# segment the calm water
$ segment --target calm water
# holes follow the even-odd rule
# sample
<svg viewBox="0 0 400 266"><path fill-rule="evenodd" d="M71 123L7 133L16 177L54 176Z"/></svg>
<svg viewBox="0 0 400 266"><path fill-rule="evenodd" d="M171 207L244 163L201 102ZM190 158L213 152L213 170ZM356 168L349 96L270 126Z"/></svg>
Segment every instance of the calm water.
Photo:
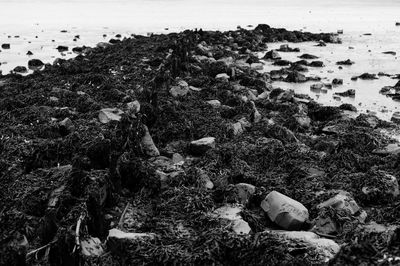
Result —
<svg viewBox="0 0 400 266"><path fill-rule="evenodd" d="M61 54L55 49L59 44L71 47L84 45L92 46L101 41L106 41L118 34L128 37L131 33L144 34L149 32L164 33L191 28L216 29L222 30L235 29L237 25L245 26L266 23L274 27L284 27L290 29L300 29L317 32L336 32L339 28L344 30L343 45L329 45L325 47L314 47L314 44L306 43L291 46L301 47L301 52L311 53L320 56L326 67L321 69L311 69L307 75L314 74L325 78L327 82L334 78L343 78L345 84L325 93L310 93L310 83L302 84L275 83L274 85L284 88L290 88L302 93L308 93L320 102L331 105L336 105L346 102L354 104L362 111L377 111L379 115L387 120L400 104L378 93L381 87L395 84L396 80L385 78L373 81L351 81L349 77L367 72L376 73L381 71L391 74L400 74L399 57L381 53L391 50L400 55L400 27L395 27L395 22L400 20L400 1L392 0L279 0L206 0L202 1L186 0L117 0L110 1L74 0L27 0L23 1L9 0L0 0L0 43L11 43L11 49L0 51L0 70L6 73L18 65L26 65L30 57L26 55L27 51L34 52L33 58L38 58L45 62L53 62L56 57L73 57L72 53L68 52ZM344 98L339 102L333 99L332 93L356 88L356 96L352 98ZM334 62L350 58L357 63L340 71ZM299 54L282 54L285 59L296 60ZM280 44L271 44L269 48L275 48ZM79 35L80 39L73 40L75 35ZM266 69L273 69L267 62ZM370 32L371 36L361 35ZM68 33L60 33L65 29Z"/></svg>

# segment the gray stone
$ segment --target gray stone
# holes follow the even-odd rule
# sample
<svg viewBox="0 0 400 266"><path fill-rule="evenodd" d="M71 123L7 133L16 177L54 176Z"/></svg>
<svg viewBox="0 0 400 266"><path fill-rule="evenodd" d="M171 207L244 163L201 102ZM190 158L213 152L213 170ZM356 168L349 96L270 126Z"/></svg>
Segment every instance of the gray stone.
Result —
<svg viewBox="0 0 400 266"><path fill-rule="evenodd" d="M100 122L104 124L106 124L110 122L111 121L120 121L121 117L121 116L124 112L121 110L117 108L104 108L100 110L98 117Z"/></svg>

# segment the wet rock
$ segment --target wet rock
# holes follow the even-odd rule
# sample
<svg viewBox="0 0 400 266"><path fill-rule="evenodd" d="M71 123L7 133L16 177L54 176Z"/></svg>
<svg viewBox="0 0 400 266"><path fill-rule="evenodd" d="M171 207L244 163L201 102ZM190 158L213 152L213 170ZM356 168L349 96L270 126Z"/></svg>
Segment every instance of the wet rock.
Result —
<svg viewBox="0 0 400 266"><path fill-rule="evenodd" d="M98 117L100 122L104 124L106 124L112 121L120 121L121 117L121 116L124 112L121 110L117 108L104 108L100 110Z"/></svg>
<svg viewBox="0 0 400 266"><path fill-rule="evenodd" d="M82 255L84 256L93 257L98 257L105 253L104 252L102 245L101 247L101 242L99 238L93 237L89 237L80 241L80 246Z"/></svg>
<svg viewBox="0 0 400 266"><path fill-rule="evenodd" d="M324 41L320 40L316 46L323 47L327 46L326 45L326 43Z"/></svg>
<svg viewBox="0 0 400 266"><path fill-rule="evenodd" d="M392 51L387 51L383 52L383 54L387 54L395 56L396 54L396 52Z"/></svg>
<svg viewBox="0 0 400 266"><path fill-rule="evenodd" d="M332 81L332 84L335 85L343 85L343 79L334 78Z"/></svg>
<svg viewBox="0 0 400 266"><path fill-rule="evenodd" d="M221 102L218 100L210 100L205 102L213 107L217 108L221 106Z"/></svg>
<svg viewBox="0 0 400 266"><path fill-rule="evenodd" d="M334 94L344 97L348 97L355 96L355 92L356 93L354 89L350 89L344 92L337 92Z"/></svg>
<svg viewBox="0 0 400 266"><path fill-rule="evenodd" d="M213 137L208 137L193 141L192 141L189 146L189 150L191 154L196 155L202 155L210 149L216 148L215 147L216 143L215 142L215 138Z"/></svg>
<svg viewBox="0 0 400 266"><path fill-rule="evenodd" d="M261 203L261 207L267 214L270 219L278 225L283 228L287 230L296 230L300 229L308 218L309 217L308 210L300 203L276 191L271 191Z"/></svg>
<svg viewBox="0 0 400 266"><path fill-rule="evenodd" d="M286 44L282 44L278 50L276 51L285 52L300 52L300 49L298 48L292 48L288 46L290 45Z"/></svg>
<svg viewBox="0 0 400 266"><path fill-rule="evenodd" d="M306 82L307 80L306 76L296 71L292 71L294 72L289 73L285 80L287 82L295 83Z"/></svg>
<svg viewBox="0 0 400 266"><path fill-rule="evenodd" d="M354 81L358 80L358 76L353 76L352 75L351 80Z"/></svg>
<svg viewBox="0 0 400 266"><path fill-rule="evenodd" d="M31 69L38 69L44 66L44 64L41 60L37 59L32 59L28 61L28 68Z"/></svg>
<svg viewBox="0 0 400 266"><path fill-rule="evenodd" d="M33 55L34 54L30 51L29 51L25 54L29 56Z"/></svg>
<svg viewBox="0 0 400 266"><path fill-rule="evenodd" d="M10 44L8 43L3 43L1 46L2 49L10 49Z"/></svg>
<svg viewBox="0 0 400 266"><path fill-rule="evenodd" d="M102 49L105 49L111 46L111 44L109 43L104 42L100 42L95 46Z"/></svg>
<svg viewBox="0 0 400 266"><path fill-rule="evenodd" d="M309 65L309 66L314 67L324 67L324 63L321 61L312 61Z"/></svg>
<svg viewBox="0 0 400 266"><path fill-rule="evenodd" d="M281 59L281 57L277 51L273 50L269 51L268 51L263 58L264 59L277 60Z"/></svg>
<svg viewBox="0 0 400 266"><path fill-rule="evenodd" d="M339 61L335 63L338 65L352 65L355 63L349 59L346 60L342 61Z"/></svg>
<svg viewBox="0 0 400 266"><path fill-rule="evenodd" d="M75 127L71 119L69 118L65 118L65 119L60 122L59 121L59 126L60 134L63 136L65 136L71 133L75 130Z"/></svg>
<svg viewBox="0 0 400 266"><path fill-rule="evenodd" d="M304 59L317 59L318 57L314 55L308 54L304 54L300 56L299 57L299 58Z"/></svg>
<svg viewBox="0 0 400 266"><path fill-rule="evenodd" d="M273 65L282 66L286 66L291 64L291 62L287 60L277 59L279 60L276 60L273 64Z"/></svg>
<svg viewBox="0 0 400 266"><path fill-rule="evenodd" d="M230 221L232 229L236 234L241 235L246 235L250 233L251 229L248 223L245 221L243 219L240 215L241 210L243 209L239 206L233 205L226 205L215 210L213 214L214 215L222 219L224 219Z"/></svg>
<svg viewBox="0 0 400 266"><path fill-rule="evenodd" d="M109 43L112 44L116 44L121 42L121 40L117 39L113 39L113 38L109 40Z"/></svg>
<svg viewBox="0 0 400 266"><path fill-rule="evenodd" d="M255 191L256 191L256 187L253 185L245 183L239 183L235 185L236 193L238 199L240 203L244 205L247 204L252 195L254 195Z"/></svg>
<svg viewBox="0 0 400 266"><path fill-rule="evenodd" d="M27 73L28 71L26 67L24 66L18 66L14 68L13 71L17 73Z"/></svg>
<svg viewBox="0 0 400 266"><path fill-rule="evenodd" d="M313 90L317 91L321 90L324 86L325 85L321 83L318 83L310 85L310 89Z"/></svg>
<svg viewBox="0 0 400 266"><path fill-rule="evenodd" d="M378 79L378 77L374 74L366 73L364 73L361 75L357 77L364 80L369 80Z"/></svg>
<svg viewBox="0 0 400 266"><path fill-rule="evenodd" d="M294 243L291 244L297 246L302 244L316 251L318 255L319 262L316 264L322 264L326 263L336 255L339 251L340 247L337 243L330 239L321 238L316 234L312 232L304 231L285 231L276 230L272 231L267 231L273 234L277 235Z"/></svg>
<svg viewBox="0 0 400 266"><path fill-rule="evenodd" d="M351 104L349 104L345 103L341 105L340 104L339 109L348 111L357 112L357 108Z"/></svg>
<svg viewBox="0 0 400 266"><path fill-rule="evenodd" d="M396 111L397 112L394 112L391 118L391 121L397 124L400 124L400 112Z"/></svg>
<svg viewBox="0 0 400 266"><path fill-rule="evenodd" d="M386 95L392 93L393 87L389 86L386 86L382 88L379 92L384 95Z"/></svg>
<svg viewBox="0 0 400 266"><path fill-rule="evenodd" d="M65 52L69 50L67 46L61 46L61 45L56 48L59 52Z"/></svg>

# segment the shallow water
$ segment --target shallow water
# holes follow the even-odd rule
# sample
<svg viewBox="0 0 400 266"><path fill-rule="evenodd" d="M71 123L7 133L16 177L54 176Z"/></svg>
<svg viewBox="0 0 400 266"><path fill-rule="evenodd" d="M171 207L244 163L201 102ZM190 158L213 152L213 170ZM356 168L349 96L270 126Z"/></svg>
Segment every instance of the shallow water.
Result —
<svg viewBox="0 0 400 266"><path fill-rule="evenodd" d="M330 79L335 78L344 78L345 84L323 94L310 92L310 83L300 84L292 84L277 82L274 86L293 89L301 93L308 93L322 103L336 105L345 102L353 103L362 111L370 110L377 111L379 116L386 119L390 118L392 112L398 108L399 104L378 93L382 86L394 85L396 81L385 77L372 81L351 81L349 77L367 72L377 73L382 71L391 74L400 74L398 57L381 53L385 51L396 51L399 55L400 27L395 27L395 22L400 20L400 1L392 0L302 0L205 0L201 1L189 0L96 0L0 0L0 43L11 43L11 49L0 51L0 70L6 73L18 65L26 66L29 58L38 58L45 62L53 62L56 57L70 58L75 55L71 52L60 54L55 48L59 45L64 45L70 48L83 45L92 46L101 41L107 41L118 33L125 37L131 34L145 34L149 32L164 33L190 28L217 29L222 30L235 29L238 24L244 27L250 24L266 23L274 27L284 27L291 30L300 29L317 32L335 32L339 29L344 29L343 44L324 47L315 47L310 42L291 46L300 47L302 53L309 53L320 56L326 67L311 69L307 75L314 74ZM333 100L332 93L356 88L356 96L352 98L341 97L341 102ZM357 64L338 70L335 62L349 58ZM282 54L285 59L296 60L299 54ZM277 48L280 44L270 44L270 48ZM32 51L34 56L26 56L27 51ZM75 35L79 35L80 39L73 40ZM363 33L371 33L371 36L364 36ZM60 33L65 29L68 33ZM353 46L353 51L347 48Z"/></svg>

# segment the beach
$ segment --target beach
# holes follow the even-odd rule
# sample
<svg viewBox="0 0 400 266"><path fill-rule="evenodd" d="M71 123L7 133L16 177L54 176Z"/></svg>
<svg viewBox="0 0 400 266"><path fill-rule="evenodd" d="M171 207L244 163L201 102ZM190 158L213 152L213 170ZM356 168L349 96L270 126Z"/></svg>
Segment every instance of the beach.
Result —
<svg viewBox="0 0 400 266"><path fill-rule="evenodd" d="M44 19L35 11L39 2L3 3L1 25L12 22L1 38L0 44L11 43L0 54L3 73L0 79L0 265L378 265L400 264L399 213L400 112L396 114L400 88L397 49L399 28L395 23L395 2L354 2L294 3L290 1L263 3L208 2L187 4L180 1L100 2L86 1L78 4L72 1L59 3L41 2L42 13L49 15ZM24 6L24 20L11 19ZM259 22L266 20L265 14L278 27ZM26 74L15 71L16 66L26 67ZM24 22L38 20L38 25L25 26ZM386 16L370 16L378 10ZM57 15L55 9L64 11Z"/></svg>

